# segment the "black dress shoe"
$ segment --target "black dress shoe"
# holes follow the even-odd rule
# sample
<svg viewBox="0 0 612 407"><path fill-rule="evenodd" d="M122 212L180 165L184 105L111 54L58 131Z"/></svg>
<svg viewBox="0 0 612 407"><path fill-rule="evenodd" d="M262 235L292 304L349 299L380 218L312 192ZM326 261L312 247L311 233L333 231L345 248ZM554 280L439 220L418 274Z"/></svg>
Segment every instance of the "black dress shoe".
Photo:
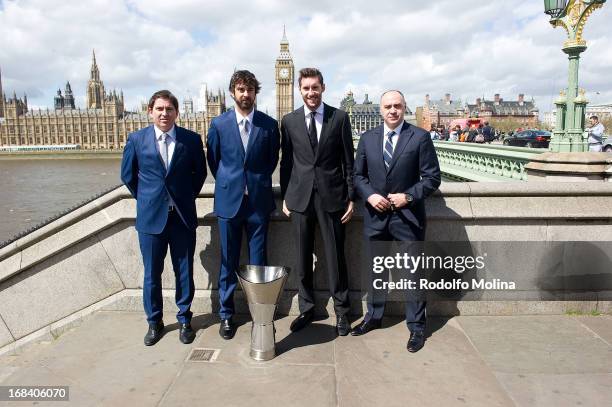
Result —
<svg viewBox="0 0 612 407"><path fill-rule="evenodd" d="M222 319L220 324L219 333L222 338L228 340L232 339L234 337L236 330L236 328L232 320L232 318L227 318L229 319Z"/></svg>
<svg viewBox="0 0 612 407"><path fill-rule="evenodd" d="M184 324L180 324L179 333L179 340L184 344L189 344L193 342L195 338L195 333L192 328L190 323L186 323Z"/></svg>
<svg viewBox="0 0 612 407"><path fill-rule="evenodd" d="M351 330L350 322L349 321L347 316L343 315L337 317L336 326L337 334L340 336L347 336Z"/></svg>
<svg viewBox="0 0 612 407"><path fill-rule="evenodd" d="M296 332L304 328L311 323L314 317L314 310L310 310L302 313L291 323L290 328L291 332Z"/></svg>
<svg viewBox="0 0 612 407"><path fill-rule="evenodd" d="M163 335L164 325L162 321L155 324L149 324L149 327L147 333L144 338L144 344L147 346L152 346L160 340Z"/></svg>
<svg viewBox="0 0 612 407"><path fill-rule="evenodd" d="M411 332L411 334L407 344L407 350L412 353L419 351L424 345L425 340L425 336L423 332L417 331L415 332Z"/></svg>
<svg viewBox="0 0 612 407"><path fill-rule="evenodd" d="M354 328L350 332L352 336L358 336L363 335L375 329L381 328L382 323L382 319L375 319L371 318L366 321L365 319Z"/></svg>

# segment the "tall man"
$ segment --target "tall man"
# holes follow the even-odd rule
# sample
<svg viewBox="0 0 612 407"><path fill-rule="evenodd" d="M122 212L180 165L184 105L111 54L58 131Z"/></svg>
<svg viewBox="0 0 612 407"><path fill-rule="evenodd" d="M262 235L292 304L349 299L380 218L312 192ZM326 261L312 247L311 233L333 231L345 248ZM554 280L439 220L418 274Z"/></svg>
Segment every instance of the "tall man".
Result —
<svg viewBox="0 0 612 407"><path fill-rule="evenodd" d="M232 319L234 312L233 294L237 284L237 276L243 228L246 230L249 253L249 265L266 265L266 240L270 213L275 209L271 177L279 159L280 137L277 121L255 109L255 98L260 89L260 83L250 71L240 70L233 73L230 81L229 90L235 104L234 108L212 120L207 139L207 160L212 173L216 180L214 210L218 218L221 247L221 265L218 286L220 301L220 314L221 323L219 333L225 339L231 339L235 333L235 326Z"/></svg>
<svg viewBox="0 0 612 407"><path fill-rule="evenodd" d="M299 305L301 314L292 323L290 328L294 332L304 328L312 321L314 314L313 271L313 256L315 221L319 224L323 239L329 285L337 318L336 327L339 335L347 335L351 328L347 317L349 307L347 272L344 251L344 225L353 215L353 193L352 174L354 158L350 121L348 114L321 102L325 86L321 72L314 68L303 68L299 74L298 85L304 102L304 106L284 116L281 123L282 142L281 177L281 189L283 200L283 212L290 217L297 237L297 273L299 280Z"/></svg>
<svg viewBox="0 0 612 407"><path fill-rule="evenodd" d="M176 281L176 304L178 308L177 319L180 325L179 338L182 343L190 343L196 338L190 323L192 315L190 309L195 290L193 275L193 258L195 250L197 219L195 200L203 185L206 177L206 168L202 141L198 134L175 125L178 114L178 99L167 90L162 90L153 94L149 101L148 112L155 124L131 134L125 146L121 169L121 178L137 202L136 226L144 267L143 300L149 328L144 340L146 346L154 345L163 336L163 305L161 277L164 266L164 260L169 245Z"/></svg>
<svg viewBox="0 0 612 407"><path fill-rule="evenodd" d="M355 188L365 202L364 219L364 232L367 250L371 257L374 252L375 242L386 241L423 241L425 237L425 199L439 187L441 181L439 164L429 132L409 124L403 119L406 108L405 100L401 92L393 90L382 94L380 109L384 124L362 135L358 147L355 165ZM406 322L411 333L407 346L408 351L415 352L423 347L425 338L424 333L426 318L424 301L407 300L406 305ZM368 310L362 322L352 331L352 335L361 335L380 327L386 299L376 295L369 295L367 304Z"/></svg>

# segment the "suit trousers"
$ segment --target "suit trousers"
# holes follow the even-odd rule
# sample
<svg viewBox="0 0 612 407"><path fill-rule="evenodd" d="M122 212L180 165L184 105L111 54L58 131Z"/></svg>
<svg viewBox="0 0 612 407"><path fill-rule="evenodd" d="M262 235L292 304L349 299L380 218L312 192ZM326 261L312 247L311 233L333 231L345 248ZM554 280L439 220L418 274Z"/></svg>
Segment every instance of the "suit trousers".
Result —
<svg viewBox="0 0 612 407"><path fill-rule="evenodd" d="M150 234L139 232L139 242L144 265L143 302L148 324L155 324L163 320L162 274L164 267L164 261L169 245L175 278L175 300L178 308L177 319L179 323L190 323L192 315L190 309L195 291L193 276L193 261L195 249L195 231L187 228L176 211L169 213L167 222L161 234Z"/></svg>
<svg viewBox="0 0 612 407"><path fill-rule="evenodd" d="M244 195L239 209L235 217L229 218L218 217L219 232L221 247L221 263L218 286L220 304L219 315L221 319L228 319L235 313L234 300L234 292L237 285L237 274L239 267L243 227L246 231L248 246L249 264L263 266L267 264L266 253L267 234L269 219L269 215L262 215L256 211L248 195Z"/></svg>
<svg viewBox="0 0 612 407"><path fill-rule="evenodd" d="M370 260L368 267L370 275L368 287L367 313L364 320L383 318L386 301L387 291L382 289L374 289L372 284L374 277L388 282L388 271L378 274L374 274L372 268L375 256L386 256L394 254L386 252L390 247L390 242L404 242L397 245L398 251L406 252L410 255L417 256L421 253L422 243L424 239L424 232L406 219L401 212L395 211L391 213L385 229L374 233L368 233L365 239L366 247L366 258ZM406 324L411 332L421 331L425 330L426 316L426 301L421 300L424 296L423 292L411 290L406 292L405 305ZM401 275L410 279L417 279L418 274ZM389 245L382 243L389 241Z"/></svg>
<svg viewBox="0 0 612 407"><path fill-rule="evenodd" d="M315 222L318 222L321 231L324 248L330 292L333 298L336 316L346 315L350 311L347 269L344 251L345 227L340 220L344 212L328 212L323 209L322 198L317 191L313 190L309 204L305 212L291 212L291 219L297 241L297 273L299 280L299 304L300 312L307 312L314 308L315 304L313 284L313 257L315 234Z"/></svg>

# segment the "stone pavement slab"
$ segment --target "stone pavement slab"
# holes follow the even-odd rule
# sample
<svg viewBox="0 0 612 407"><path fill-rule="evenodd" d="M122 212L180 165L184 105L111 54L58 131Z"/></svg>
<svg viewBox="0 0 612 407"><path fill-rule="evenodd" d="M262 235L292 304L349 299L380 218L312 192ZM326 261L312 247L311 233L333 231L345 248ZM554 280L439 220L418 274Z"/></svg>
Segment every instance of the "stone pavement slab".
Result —
<svg viewBox="0 0 612 407"><path fill-rule="evenodd" d="M0 385L70 385L70 402L40 402L35 405L114 406L352 406L525 406L606 405L612 398L612 348L605 338L609 338L611 317L546 316L538 317L457 317L452 319L430 318L427 345L415 355L405 350L408 333L404 322L397 319L385 319L384 327L361 337L335 337L334 318L317 321L299 333L290 333L291 316L276 320L278 357L268 362L256 362L249 358L250 324L247 317L237 317L239 325L235 338L227 342L219 337L217 317L200 314L192 320L198 336L192 345L183 345L178 340L178 326L170 321L165 336L152 348L141 344L147 326L142 313L116 312L98 312L51 342L42 342L0 357ZM201 347L220 350L214 362L187 361L191 349ZM27 406L33 402L0 403L0 405Z"/></svg>

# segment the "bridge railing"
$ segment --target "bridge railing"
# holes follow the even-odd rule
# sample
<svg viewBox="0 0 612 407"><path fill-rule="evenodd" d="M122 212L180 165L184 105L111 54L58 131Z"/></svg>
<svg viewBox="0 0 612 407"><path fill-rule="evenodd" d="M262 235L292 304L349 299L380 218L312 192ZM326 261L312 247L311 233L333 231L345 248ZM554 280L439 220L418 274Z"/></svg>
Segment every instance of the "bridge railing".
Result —
<svg viewBox="0 0 612 407"><path fill-rule="evenodd" d="M459 181L493 182L502 181L527 181L527 174L524 167L533 157L548 151L548 149L538 149L522 147L513 147L491 144L464 143L443 141L434 141L435 146L442 172L445 177Z"/></svg>

